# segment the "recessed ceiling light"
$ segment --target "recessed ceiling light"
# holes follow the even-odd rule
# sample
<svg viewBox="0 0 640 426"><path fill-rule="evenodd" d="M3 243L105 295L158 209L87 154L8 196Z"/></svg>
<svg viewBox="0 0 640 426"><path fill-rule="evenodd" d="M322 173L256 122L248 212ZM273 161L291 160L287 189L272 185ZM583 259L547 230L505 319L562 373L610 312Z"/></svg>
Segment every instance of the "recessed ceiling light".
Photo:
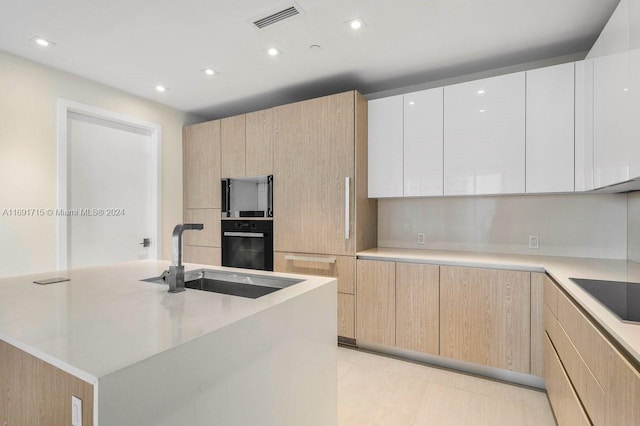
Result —
<svg viewBox="0 0 640 426"><path fill-rule="evenodd" d="M281 53L278 48L272 47L268 49L267 52L270 56L276 56L280 54Z"/></svg>
<svg viewBox="0 0 640 426"><path fill-rule="evenodd" d="M349 26L352 30L358 30L364 27L365 25L364 20L361 18L355 18L348 21L347 22Z"/></svg>
<svg viewBox="0 0 640 426"><path fill-rule="evenodd" d="M621 89L625 92L626 92L630 89L626 88Z"/></svg>
<svg viewBox="0 0 640 426"><path fill-rule="evenodd" d="M479 94L484 94L485 92L485 90L483 89L479 90L476 92Z"/></svg>
<svg viewBox="0 0 640 426"><path fill-rule="evenodd" d="M482 113L486 112L486 110L484 109L480 109L479 112Z"/></svg>
<svg viewBox="0 0 640 426"><path fill-rule="evenodd" d="M416 104L415 103L414 101L411 101L407 104L412 105Z"/></svg>
<svg viewBox="0 0 640 426"><path fill-rule="evenodd" d="M38 36L34 36L31 40L33 42L38 45L42 47L54 47L55 43Z"/></svg>
<svg viewBox="0 0 640 426"><path fill-rule="evenodd" d="M165 92L169 90L168 88L162 85L156 85L155 88L155 90L162 93L163 92Z"/></svg>
<svg viewBox="0 0 640 426"><path fill-rule="evenodd" d="M210 76L214 76L216 73L216 71L212 68L206 68L202 70L206 75Z"/></svg>

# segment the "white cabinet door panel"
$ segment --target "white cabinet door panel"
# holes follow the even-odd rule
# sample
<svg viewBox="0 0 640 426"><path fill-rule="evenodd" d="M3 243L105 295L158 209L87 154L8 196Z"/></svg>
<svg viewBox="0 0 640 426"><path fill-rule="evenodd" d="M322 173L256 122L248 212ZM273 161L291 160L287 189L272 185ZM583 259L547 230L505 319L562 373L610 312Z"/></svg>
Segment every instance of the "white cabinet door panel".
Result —
<svg viewBox="0 0 640 426"><path fill-rule="evenodd" d="M380 99L368 101L368 198L395 197L403 197L403 96L399 95Z"/></svg>
<svg viewBox="0 0 640 426"><path fill-rule="evenodd" d="M525 193L525 74L522 72L444 87L444 195Z"/></svg>
<svg viewBox="0 0 640 426"><path fill-rule="evenodd" d="M404 95L404 196L430 196L443 194L443 87L411 93Z"/></svg>
<svg viewBox="0 0 640 426"><path fill-rule="evenodd" d="M593 189L593 59L588 59L574 63L576 66L575 81L575 189L576 192L587 191Z"/></svg>
<svg viewBox="0 0 640 426"><path fill-rule="evenodd" d="M635 178L640 177L640 0L631 0L629 4L630 27L629 30L630 80L629 85L630 121L630 130L631 134L630 143L630 177Z"/></svg>
<svg viewBox="0 0 640 426"><path fill-rule="evenodd" d="M574 192L574 76L574 62L532 70L526 72L526 193Z"/></svg>

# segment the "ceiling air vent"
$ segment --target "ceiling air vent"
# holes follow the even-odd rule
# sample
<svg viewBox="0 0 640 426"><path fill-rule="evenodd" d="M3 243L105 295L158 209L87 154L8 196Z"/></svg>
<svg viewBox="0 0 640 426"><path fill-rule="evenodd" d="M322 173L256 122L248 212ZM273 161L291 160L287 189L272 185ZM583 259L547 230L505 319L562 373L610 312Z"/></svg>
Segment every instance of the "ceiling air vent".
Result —
<svg viewBox="0 0 640 426"><path fill-rule="evenodd" d="M253 23L257 28L261 29L268 26L286 19L300 14L300 11L294 6L292 6L255 21Z"/></svg>

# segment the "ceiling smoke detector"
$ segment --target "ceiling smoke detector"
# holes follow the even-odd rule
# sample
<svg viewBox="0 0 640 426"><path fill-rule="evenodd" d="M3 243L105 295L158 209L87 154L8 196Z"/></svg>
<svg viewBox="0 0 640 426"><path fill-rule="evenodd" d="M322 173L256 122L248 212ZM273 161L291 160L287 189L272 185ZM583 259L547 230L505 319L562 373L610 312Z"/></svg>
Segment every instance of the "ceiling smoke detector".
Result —
<svg viewBox="0 0 640 426"><path fill-rule="evenodd" d="M289 18L293 17L302 13L302 11L299 6L294 4L281 10L258 19L252 20L253 25L255 25L258 29L262 29L266 27Z"/></svg>

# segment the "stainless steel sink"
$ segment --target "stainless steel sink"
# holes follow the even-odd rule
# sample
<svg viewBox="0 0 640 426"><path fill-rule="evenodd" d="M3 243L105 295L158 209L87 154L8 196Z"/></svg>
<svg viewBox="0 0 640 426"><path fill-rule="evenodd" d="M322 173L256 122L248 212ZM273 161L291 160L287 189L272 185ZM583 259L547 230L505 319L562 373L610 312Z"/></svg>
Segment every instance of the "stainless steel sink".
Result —
<svg viewBox="0 0 640 426"><path fill-rule="evenodd" d="M207 269L199 269L185 272L185 287L191 289L206 291L254 299L301 282L304 280L271 276L265 276L254 274L237 273ZM142 280L142 281L165 284L165 273L161 276Z"/></svg>

